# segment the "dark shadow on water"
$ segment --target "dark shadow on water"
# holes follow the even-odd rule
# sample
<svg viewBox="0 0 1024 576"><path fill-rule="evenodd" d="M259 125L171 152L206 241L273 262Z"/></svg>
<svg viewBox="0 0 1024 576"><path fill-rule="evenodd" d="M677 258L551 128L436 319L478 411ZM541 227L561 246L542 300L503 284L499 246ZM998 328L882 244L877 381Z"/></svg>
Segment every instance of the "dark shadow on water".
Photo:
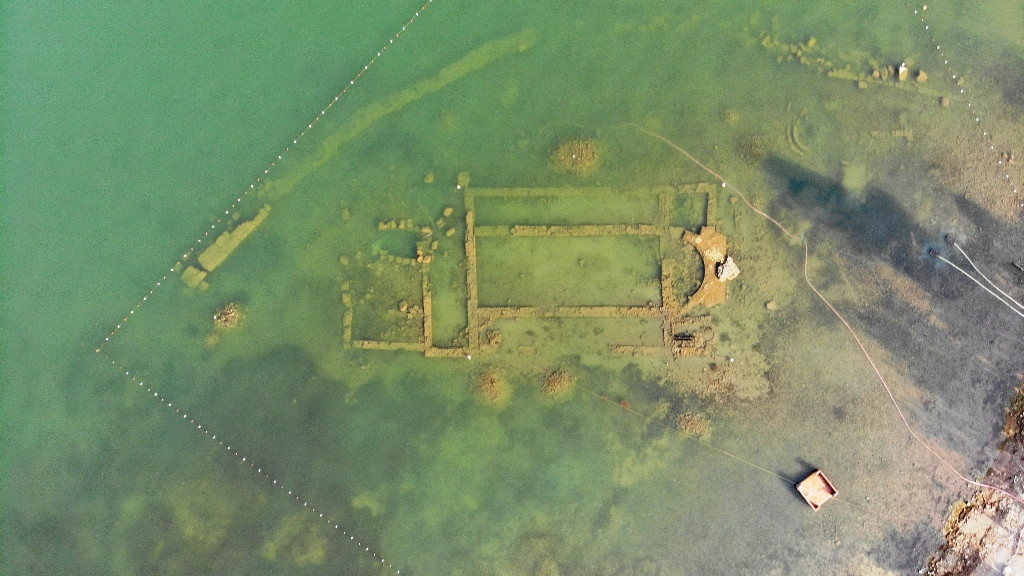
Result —
<svg viewBox="0 0 1024 576"><path fill-rule="evenodd" d="M806 478L818 468L802 458L795 458L795 467L785 470L776 470L775 472L784 482L790 493L794 501L803 506L807 506L806 501L796 488L797 484ZM793 472L794 468L797 471Z"/></svg>
<svg viewBox="0 0 1024 576"><path fill-rule="evenodd" d="M918 574L921 567L925 565L930 554L940 546L942 542L941 534L932 526L923 522L916 522L909 526L889 529L883 542L869 553L880 566L887 568L898 574Z"/></svg>
<svg viewBox="0 0 1024 576"><path fill-rule="evenodd" d="M991 60L999 64L991 72L991 76L994 82L999 88L1003 95L1004 102L1019 114L1024 113L1024 58L1011 51L1004 51L999 57Z"/></svg>
<svg viewBox="0 0 1024 576"><path fill-rule="evenodd" d="M954 202L958 210L968 218L978 232L974 233L964 232L954 233L955 241L968 251L974 257L983 256L985 252L990 252L996 249L994 239L1004 235L1005 225L997 220L986 210L975 202L965 197L955 196ZM1005 231L1012 234L1012 230Z"/></svg>
<svg viewBox="0 0 1024 576"><path fill-rule="evenodd" d="M879 281L879 297L866 306L847 305L843 312L857 329L878 342L905 366L904 370L929 396L923 400L903 403L919 430L968 457L974 467L986 465L988 441L999 432L992 427L1000 423L1015 367L1018 319L949 265L927 255L930 247L966 269L969 265L944 238L951 232L979 264L990 271L1021 253L1020 231L996 220L987 209L955 193L939 189L930 192L937 205L948 205L946 213L939 215L957 229L943 229L944 224L924 224L915 217L914 207L900 202L909 195L870 184L859 194L851 194L840 182L782 158L772 157L763 163L769 181L783 192L778 207L815 221L811 247L826 239L859 260L887 262L934 297L915 300ZM818 270L818 287L824 287L834 275ZM919 536L900 545L898 549L916 549ZM886 563L901 568L912 564L903 564L894 559ZM995 330L1007 335L998 341Z"/></svg>
<svg viewBox="0 0 1024 576"><path fill-rule="evenodd" d="M853 195L837 180L817 173L783 158L769 157L763 164L771 182L787 193L779 202L786 208L811 215L813 219L842 236L843 245L860 256L884 258L916 282L937 295L953 296L950 285L934 273L935 260L928 255L928 248L942 244L942 231L925 229L891 193L871 184L861 194Z"/></svg>

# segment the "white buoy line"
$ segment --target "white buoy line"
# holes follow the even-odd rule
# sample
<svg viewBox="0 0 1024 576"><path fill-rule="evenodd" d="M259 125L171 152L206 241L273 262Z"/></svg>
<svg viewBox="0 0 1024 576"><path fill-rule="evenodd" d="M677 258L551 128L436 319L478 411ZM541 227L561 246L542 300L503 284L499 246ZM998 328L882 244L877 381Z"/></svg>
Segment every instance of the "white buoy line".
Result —
<svg viewBox="0 0 1024 576"><path fill-rule="evenodd" d="M279 490L343 537L383 566L397 574L402 574L400 570L324 511L305 499L296 491L286 486L249 455L240 450L221 435L213 432L194 415L177 406L150 383L137 376L116 360L104 353L104 349L126 324L173 275L181 271L185 263L200 252L204 244L216 238L218 231L229 219L231 213L266 181L271 172L351 89L431 4L434 0L427 1L391 36L326 105L290 142L234 200L210 228L204 231L169 269L107 334L94 351L98 354L103 353L117 371L178 418L188 427L203 434L206 438L224 450L234 459L248 466L260 478Z"/></svg>
<svg viewBox="0 0 1024 576"><path fill-rule="evenodd" d="M323 108L283 149L230 204L208 229L204 231L169 269L169 271L163 274L148 291L108 333L95 349L97 353L101 352L120 330L172 275L180 272L185 264L202 250L204 244L216 239L218 232L230 218L230 214L237 208L256 190L265 183L271 172L275 168L348 92L433 2L434 0L427 1L394 33Z"/></svg>
<svg viewBox="0 0 1024 576"><path fill-rule="evenodd" d="M385 560L379 553L372 549L354 534L344 528L330 516L273 476L266 468L218 434L213 432L193 415L176 405L167 397L113 359L108 357L111 365L145 393L170 411L176 418L180 417L186 426L202 433L208 439L224 450L236 460L247 466L263 480L284 493L297 504L308 510L318 519L324 522L328 528L334 530L364 553L369 555L396 574L401 574L401 571Z"/></svg>
<svg viewBox="0 0 1024 576"><path fill-rule="evenodd" d="M908 8L913 9L913 14L917 17L943 65L946 73L956 88L958 94L963 100L969 115L976 125L976 129L980 131L981 142L985 152L991 154L1000 172L1000 179L1004 181L1009 192L1013 194L1018 202L1020 208L1024 208L1024 203L1019 196L1019 187L1013 180L1010 173L1010 159L1004 158L1002 153L992 143L994 136L974 105L965 87L962 76L956 72L948 54L936 37L927 19L929 4L923 4L918 7L913 4L907 3Z"/></svg>

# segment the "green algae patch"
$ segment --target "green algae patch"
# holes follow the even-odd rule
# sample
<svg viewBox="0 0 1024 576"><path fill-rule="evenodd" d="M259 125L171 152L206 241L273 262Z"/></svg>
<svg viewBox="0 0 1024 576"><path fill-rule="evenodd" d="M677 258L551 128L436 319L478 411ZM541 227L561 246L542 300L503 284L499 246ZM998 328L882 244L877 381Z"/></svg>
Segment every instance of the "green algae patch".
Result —
<svg viewBox="0 0 1024 576"><path fill-rule="evenodd" d="M171 511L174 523L183 541L200 550L213 550L223 545L235 523L238 512L238 501L222 498L223 487L209 480L202 480L181 486L171 494L166 503Z"/></svg>
<svg viewBox="0 0 1024 576"><path fill-rule="evenodd" d="M658 237L654 236L622 236L551 237L479 237L479 301L486 306L595 306L599 305L640 306L659 301Z"/></svg>
<svg viewBox="0 0 1024 576"><path fill-rule="evenodd" d="M296 513L288 516L277 529L274 534L263 546L261 552L262 557L268 561L273 562L285 560L290 561L297 566L313 566L323 564L326 557L327 538L321 532L319 524L311 521L310 516L306 513Z"/></svg>

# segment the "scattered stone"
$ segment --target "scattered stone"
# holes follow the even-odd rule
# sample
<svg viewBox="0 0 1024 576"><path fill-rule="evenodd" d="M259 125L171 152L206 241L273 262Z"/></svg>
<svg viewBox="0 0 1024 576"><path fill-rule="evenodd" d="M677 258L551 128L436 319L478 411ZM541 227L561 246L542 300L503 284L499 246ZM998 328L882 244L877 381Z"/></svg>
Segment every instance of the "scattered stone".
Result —
<svg viewBox="0 0 1024 576"><path fill-rule="evenodd" d="M685 437L696 437L701 440L705 440L711 436L711 424L709 419L704 414L697 412L684 412L677 415L676 424L678 431Z"/></svg>
<svg viewBox="0 0 1024 576"><path fill-rule="evenodd" d="M909 69L905 62L903 62L896 67L896 76L898 81L902 82L908 79L909 75Z"/></svg>
<svg viewBox="0 0 1024 576"><path fill-rule="evenodd" d="M580 176L587 175L597 170L601 162L601 150L597 142L593 140L574 139L564 141L552 152L551 159L553 165L557 171L570 173Z"/></svg>
<svg viewBox="0 0 1024 576"><path fill-rule="evenodd" d="M739 276L740 272L739 268L731 257L732 256L727 256L724 262L722 262L716 266L716 277L723 282L732 280Z"/></svg>
<svg viewBox="0 0 1024 576"><path fill-rule="evenodd" d="M571 390L575 382L574 377L566 371L560 369L549 374L545 379L543 389L544 395L550 398L560 396Z"/></svg>
<svg viewBox="0 0 1024 576"><path fill-rule="evenodd" d="M489 370L478 376L474 384L474 390L477 400L482 403L491 405L501 408L507 405L510 395L510 389L508 383L499 373Z"/></svg>
<svg viewBox="0 0 1024 576"><path fill-rule="evenodd" d="M229 302L218 310L213 316L213 320L216 328L227 330L235 328L240 324L244 317L242 310L240 305L234 302Z"/></svg>
<svg viewBox="0 0 1024 576"><path fill-rule="evenodd" d="M417 253L416 262L422 264L429 264L432 260L432 254L425 252L422 248L417 248Z"/></svg>

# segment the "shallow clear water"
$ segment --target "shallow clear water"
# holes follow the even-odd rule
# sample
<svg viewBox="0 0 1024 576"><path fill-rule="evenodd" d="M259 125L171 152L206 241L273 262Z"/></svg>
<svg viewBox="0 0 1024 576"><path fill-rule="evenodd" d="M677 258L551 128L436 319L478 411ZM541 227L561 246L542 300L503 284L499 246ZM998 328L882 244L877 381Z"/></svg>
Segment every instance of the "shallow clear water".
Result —
<svg viewBox="0 0 1024 576"><path fill-rule="evenodd" d="M1021 287L1008 264L1020 252L1019 211L1007 200L1021 173L996 161L1022 137L1022 6L930 5L927 31L912 6L645 2L518 8L495 2L470 6L437 0L395 37L419 6L401 1L217 9L184 3L147 8L75 3L52 9L14 3L4 7L3 236L3 561L5 573L217 574L748 574L916 572L938 542L945 511L969 489L935 455L972 477L984 472L996 449L1004 406L1018 380L1021 322L926 252L952 231L1011 292ZM466 204L459 173L469 173L471 189L526 188L575 191L547 198L476 197L479 227L648 223L658 218L658 203L636 190L711 182L712 193L674 198L672 225L694 229L708 211L742 270L725 303L706 312L718 335L712 356L675 359L612 354L610 345L661 343L661 323L645 318L498 318L490 325L502 338L492 352L438 359L416 351L359 349L346 342L345 311L353 311L353 339L418 343L423 319L398 308L422 305L420 267L388 262L381 254L413 260L423 226L438 243L431 269L436 347L466 346ZM513 238L495 235L478 239L480 306L641 306L659 299L658 235ZM909 434L857 343L802 280L803 250L738 200L736 189L810 242L809 276L861 337L925 447ZM179 275L227 227L254 216L265 203L273 206L267 221L209 276L209 289L188 289ZM576 138L597 142L601 166L583 175L559 169L551 152ZM826 470L841 498L813 514L792 486L814 468ZM905 61L928 81L857 81L827 72L846 68L859 75ZM678 433L675 417L692 411L707 417L712 432L702 440ZM246 317L233 331L214 328L213 315L227 302L239 302ZM490 373L507 384L509 398L483 402L473 388ZM560 370L573 375L575 388L556 399L543 394L545 376ZM700 265L686 259L684 292L692 291Z"/></svg>

